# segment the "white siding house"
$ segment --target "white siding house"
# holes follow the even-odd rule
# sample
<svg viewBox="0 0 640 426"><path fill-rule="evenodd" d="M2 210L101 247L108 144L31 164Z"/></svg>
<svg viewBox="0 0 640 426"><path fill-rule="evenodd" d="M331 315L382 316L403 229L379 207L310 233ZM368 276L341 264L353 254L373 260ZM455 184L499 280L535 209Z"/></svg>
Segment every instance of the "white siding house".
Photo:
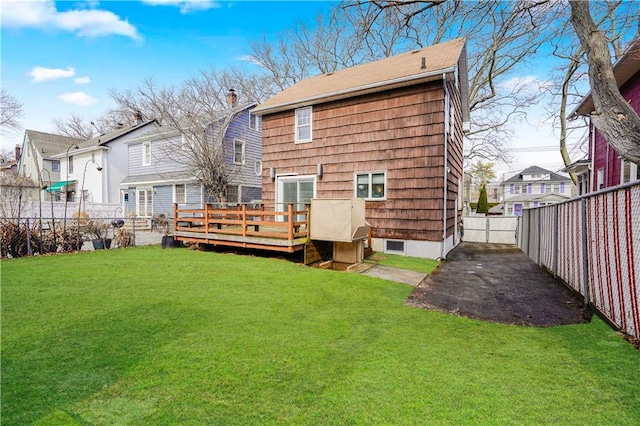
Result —
<svg viewBox="0 0 640 426"><path fill-rule="evenodd" d="M502 200L502 211L505 216L521 216L523 209L553 204L564 201L570 198L575 188L570 178L536 166L532 166L522 171L507 179L500 184Z"/></svg>

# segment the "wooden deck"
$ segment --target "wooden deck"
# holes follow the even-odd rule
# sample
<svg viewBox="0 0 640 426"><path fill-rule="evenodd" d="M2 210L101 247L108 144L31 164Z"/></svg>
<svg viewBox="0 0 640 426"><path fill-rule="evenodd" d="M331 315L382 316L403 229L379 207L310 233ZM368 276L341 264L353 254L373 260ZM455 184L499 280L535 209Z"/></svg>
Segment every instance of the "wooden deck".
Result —
<svg viewBox="0 0 640 426"><path fill-rule="evenodd" d="M292 204L286 205L286 211L280 212L249 208L245 205L230 207L217 207L207 204L204 209L180 209L174 204L174 238L179 241L201 244L279 251L291 253L303 249L308 241L308 225L309 211L295 211Z"/></svg>

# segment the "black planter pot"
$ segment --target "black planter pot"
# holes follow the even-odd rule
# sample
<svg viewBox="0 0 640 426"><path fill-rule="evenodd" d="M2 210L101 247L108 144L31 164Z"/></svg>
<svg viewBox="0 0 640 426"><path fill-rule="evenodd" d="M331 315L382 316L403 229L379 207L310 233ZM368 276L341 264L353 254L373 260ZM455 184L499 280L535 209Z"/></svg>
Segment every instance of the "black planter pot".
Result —
<svg viewBox="0 0 640 426"><path fill-rule="evenodd" d="M109 238L105 238L107 239L96 239L92 240L94 250L109 249L111 245L111 241L113 241Z"/></svg>
<svg viewBox="0 0 640 426"><path fill-rule="evenodd" d="M163 235L161 244L163 249L168 248L181 247L181 241L176 241L173 236L164 236Z"/></svg>

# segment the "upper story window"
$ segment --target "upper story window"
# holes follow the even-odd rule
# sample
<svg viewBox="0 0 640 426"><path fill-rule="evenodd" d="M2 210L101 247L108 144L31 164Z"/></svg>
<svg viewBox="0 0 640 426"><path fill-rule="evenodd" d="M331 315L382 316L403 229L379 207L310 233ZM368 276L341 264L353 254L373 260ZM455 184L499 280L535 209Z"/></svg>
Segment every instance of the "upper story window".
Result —
<svg viewBox="0 0 640 426"><path fill-rule="evenodd" d="M260 117L257 116L251 113L250 114L249 118L250 122L250 128L255 130L259 130L260 126Z"/></svg>
<svg viewBox="0 0 640 426"><path fill-rule="evenodd" d="M150 142L144 142L142 145L142 164L143 166L147 166L151 165L151 146Z"/></svg>
<svg viewBox="0 0 640 426"><path fill-rule="evenodd" d="M640 166L623 159L622 161L621 174L622 174L621 179L621 183L634 182L632 181L640 180Z"/></svg>
<svg viewBox="0 0 640 426"><path fill-rule="evenodd" d="M355 194L357 198L361 198L373 200L381 200L386 198L386 172L373 172L371 173L357 173L355 176Z"/></svg>
<svg viewBox="0 0 640 426"><path fill-rule="evenodd" d="M72 174L74 170L73 161L74 156L69 156L68 159L68 165L67 163L68 169L68 173L71 174Z"/></svg>
<svg viewBox="0 0 640 426"><path fill-rule="evenodd" d="M312 107L307 107L295 110L295 143L311 142L312 138Z"/></svg>
<svg viewBox="0 0 640 426"><path fill-rule="evenodd" d="M234 160L233 160L235 164L244 164L245 156L245 145L244 141L239 140L235 139L237 140L234 140Z"/></svg>
<svg viewBox="0 0 640 426"><path fill-rule="evenodd" d="M58 161L53 161L51 164L51 170L54 172L59 172L60 170L60 162Z"/></svg>

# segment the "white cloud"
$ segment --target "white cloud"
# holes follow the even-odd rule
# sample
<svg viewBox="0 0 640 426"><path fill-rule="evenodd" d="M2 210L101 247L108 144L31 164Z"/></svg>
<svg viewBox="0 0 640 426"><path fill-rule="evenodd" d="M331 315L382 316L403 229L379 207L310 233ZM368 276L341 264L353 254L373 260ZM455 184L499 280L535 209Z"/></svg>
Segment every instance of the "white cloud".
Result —
<svg viewBox="0 0 640 426"><path fill-rule="evenodd" d="M1 21L3 26L10 27L53 28L72 32L80 36L94 37L112 35L119 35L129 37L136 40L140 39L137 29L126 20L122 19L110 11L94 9L81 9L59 12L52 0L42 1L3 1Z"/></svg>
<svg viewBox="0 0 640 426"><path fill-rule="evenodd" d="M79 77L74 79L74 83L77 84L89 84L90 82L90 78L87 76L82 76L84 77Z"/></svg>
<svg viewBox="0 0 640 426"><path fill-rule="evenodd" d="M179 7L182 14L186 14L191 12L202 11L214 8L219 8L222 6L219 2L212 0L142 0L143 3L154 6L172 6Z"/></svg>
<svg viewBox="0 0 640 426"><path fill-rule="evenodd" d="M58 79L63 78L69 78L75 76L75 69L72 67L68 67L64 69L48 68L38 66L34 66L28 74L29 77L32 77L32 82L36 83L45 81Z"/></svg>
<svg viewBox="0 0 640 426"><path fill-rule="evenodd" d="M80 106L88 106L93 104L97 101L93 97L83 92L73 92L71 93L66 93L59 96L58 98L64 102Z"/></svg>

